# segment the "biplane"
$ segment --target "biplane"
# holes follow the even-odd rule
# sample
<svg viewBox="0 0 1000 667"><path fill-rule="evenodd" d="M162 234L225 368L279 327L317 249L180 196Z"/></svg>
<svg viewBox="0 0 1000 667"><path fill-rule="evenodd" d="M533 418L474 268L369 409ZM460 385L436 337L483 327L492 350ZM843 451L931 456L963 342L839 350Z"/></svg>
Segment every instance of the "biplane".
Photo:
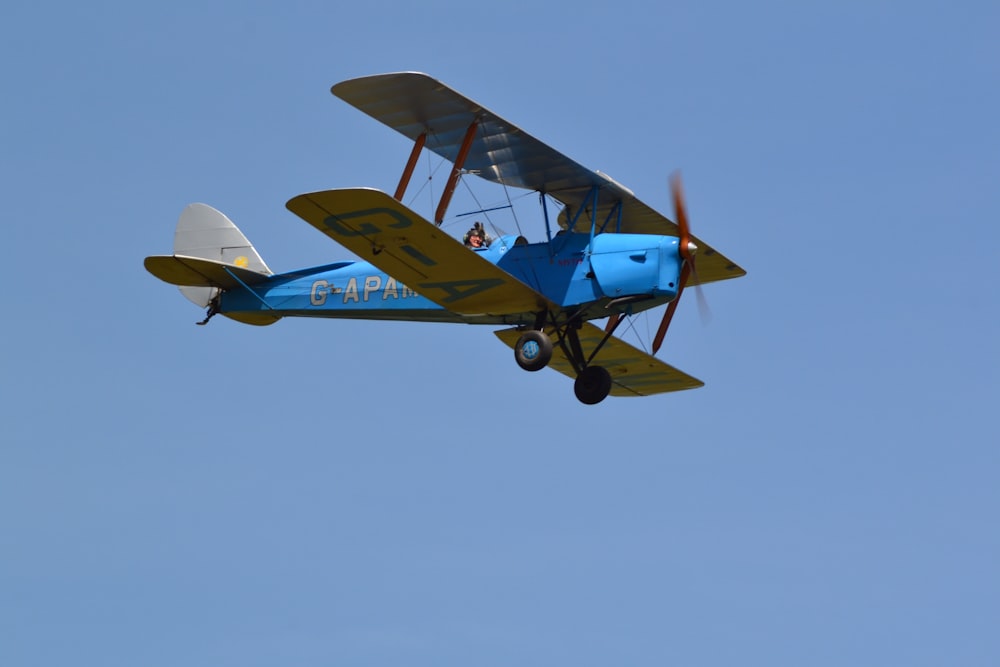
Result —
<svg viewBox="0 0 1000 667"><path fill-rule="evenodd" d="M176 227L173 255L146 257L144 265L153 276L179 287L185 296L208 311L201 325L217 314L251 325L269 325L286 316L444 322L502 326L494 334L514 351L515 363L529 372L549 367L574 379L575 395L585 404L597 404L608 396L641 396L700 387L704 383L655 358L685 288L746 275L743 269L691 233L678 178L671 182L677 222L653 210L622 185L605 174L585 168L489 110L424 73L404 72L361 77L333 85L331 93L415 142L393 195L371 188L336 189L299 195L286 202L289 210L362 259L274 274L247 238L224 214L205 204L192 204L183 211ZM467 173L494 183L539 192L546 239L532 243L519 234L500 234L477 249L468 246L441 227L458 180ZM419 157L428 149L452 165L431 222L402 202ZM614 335L620 324L632 315L667 304L649 354ZM550 216L549 205L562 208ZM604 328L591 323L606 318Z"/></svg>

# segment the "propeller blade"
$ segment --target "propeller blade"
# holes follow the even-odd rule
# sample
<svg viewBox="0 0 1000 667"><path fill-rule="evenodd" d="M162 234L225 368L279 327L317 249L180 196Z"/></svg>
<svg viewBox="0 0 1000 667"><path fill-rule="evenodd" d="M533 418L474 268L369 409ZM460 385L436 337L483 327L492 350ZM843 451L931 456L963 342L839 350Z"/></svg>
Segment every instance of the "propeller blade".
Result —
<svg viewBox="0 0 1000 667"><path fill-rule="evenodd" d="M698 305L699 315L701 321L703 325L708 324L712 321L712 312L707 299L704 294L701 284L695 284L694 288Z"/></svg>
<svg viewBox="0 0 1000 667"><path fill-rule="evenodd" d="M662 344L665 335L681 297L690 272L690 266L686 261L681 270L678 293L674 300L669 303L660 324L652 343L652 353L655 355Z"/></svg>
<svg viewBox="0 0 1000 667"><path fill-rule="evenodd" d="M691 266L691 274L695 282L694 286L698 307L700 319L703 325L710 323L712 319L712 313L700 282L694 261L692 259Z"/></svg>
<svg viewBox="0 0 1000 667"><path fill-rule="evenodd" d="M679 172L675 172L671 177L670 184L673 200L677 225L680 231L679 246L679 254L688 262L694 261L690 246L690 227L688 221L681 180Z"/></svg>
<svg viewBox="0 0 1000 667"><path fill-rule="evenodd" d="M679 231L679 254L684 261L680 272L677 296L668 305L652 344L652 351L654 356L661 346L688 280L694 269L694 246L691 241L691 235L679 172L675 172L670 178L670 186L675 212L676 221ZM704 297L700 289L700 285L695 285L699 303L699 312L704 313L703 307Z"/></svg>

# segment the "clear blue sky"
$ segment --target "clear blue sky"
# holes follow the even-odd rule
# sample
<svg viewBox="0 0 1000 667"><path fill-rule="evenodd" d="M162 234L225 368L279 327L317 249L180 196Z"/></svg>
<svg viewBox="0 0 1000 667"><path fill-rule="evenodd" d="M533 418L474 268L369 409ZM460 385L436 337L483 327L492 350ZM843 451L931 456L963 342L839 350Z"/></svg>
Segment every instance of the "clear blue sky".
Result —
<svg viewBox="0 0 1000 667"><path fill-rule="evenodd" d="M9 3L0 11L2 245L4 298L0 385L0 664L21 666L416 665L995 665L1000 663L1000 453L996 417L1000 387L997 211L1000 207L1000 7L990 2L689 2L541 3L117 2ZM351 256L283 208L295 194L332 187L373 186L392 191L410 147L403 138L328 94L331 83L397 69L427 71L589 167L605 171L668 214L667 174L683 169L694 231L749 270L747 278L706 287L714 318L703 326L693 299L683 303L660 356L707 382L699 391L583 406L556 372L524 373L487 327L294 320L256 329L220 318L196 328L202 313L142 269L143 256L170 252L177 215L188 202L204 201L229 214L278 272Z"/></svg>

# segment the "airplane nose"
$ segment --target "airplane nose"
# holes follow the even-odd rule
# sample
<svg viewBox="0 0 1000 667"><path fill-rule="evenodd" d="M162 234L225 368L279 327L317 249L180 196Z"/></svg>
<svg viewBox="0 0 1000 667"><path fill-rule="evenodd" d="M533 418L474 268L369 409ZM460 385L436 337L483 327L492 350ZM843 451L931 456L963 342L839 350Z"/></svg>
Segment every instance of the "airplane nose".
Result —
<svg viewBox="0 0 1000 667"><path fill-rule="evenodd" d="M690 254L694 254L698 250L698 246L693 242L689 241L687 245L688 251Z"/></svg>

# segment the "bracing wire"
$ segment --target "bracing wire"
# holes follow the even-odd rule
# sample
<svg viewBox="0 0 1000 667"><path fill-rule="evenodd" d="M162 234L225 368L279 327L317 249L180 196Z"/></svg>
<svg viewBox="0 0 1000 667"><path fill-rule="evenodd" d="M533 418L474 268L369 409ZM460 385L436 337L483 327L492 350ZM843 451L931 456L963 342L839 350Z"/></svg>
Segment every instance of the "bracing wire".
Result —
<svg viewBox="0 0 1000 667"><path fill-rule="evenodd" d="M501 182L504 189L507 205L505 206L487 207L482 204L472 187L462 178L462 182L478 209L475 214L482 214L486 220L493 232L494 236L502 236L505 231L490 218L490 211L501 209L510 209L519 235L524 235L518 218L514 202L532 193L528 192L512 200L510 196L508 187ZM465 213L460 216L472 215L474 213Z"/></svg>
<svg viewBox="0 0 1000 667"><path fill-rule="evenodd" d="M428 192L431 213L428 217L433 217L434 202L433 183L434 177L444 162L443 160L439 161L435 167L429 152L426 160L428 172L428 176L415 193L410 196L407 205L412 209L414 203L426 188Z"/></svg>
<svg viewBox="0 0 1000 667"><path fill-rule="evenodd" d="M627 334L633 334L638 345L646 354L651 354L648 340L650 339L648 310L642 313L625 317L624 329L618 337L624 339ZM644 338L636 325L636 319L641 316L646 323L647 333L646 337Z"/></svg>
<svg viewBox="0 0 1000 667"><path fill-rule="evenodd" d="M517 231L519 236L524 236L517 214L510 196L509 189L505 182L501 179L500 181L508 204L511 208L512 213Z"/></svg>

